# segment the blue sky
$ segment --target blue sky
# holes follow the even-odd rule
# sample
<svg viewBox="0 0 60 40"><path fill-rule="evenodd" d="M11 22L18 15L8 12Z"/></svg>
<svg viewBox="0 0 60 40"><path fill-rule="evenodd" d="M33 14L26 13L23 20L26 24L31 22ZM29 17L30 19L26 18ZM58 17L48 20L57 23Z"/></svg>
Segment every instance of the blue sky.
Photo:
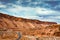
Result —
<svg viewBox="0 0 60 40"><path fill-rule="evenodd" d="M58 0L52 0L54 1L50 0L0 0L0 12L3 13L8 14L13 16L26 18L31 19L35 19L45 21L55 22L60 23L60 1Z"/></svg>

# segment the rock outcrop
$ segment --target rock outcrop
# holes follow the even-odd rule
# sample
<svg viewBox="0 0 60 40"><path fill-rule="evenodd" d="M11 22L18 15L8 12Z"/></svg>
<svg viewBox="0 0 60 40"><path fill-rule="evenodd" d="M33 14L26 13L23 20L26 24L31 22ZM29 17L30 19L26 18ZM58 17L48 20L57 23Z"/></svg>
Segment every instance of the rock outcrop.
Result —
<svg viewBox="0 0 60 40"><path fill-rule="evenodd" d="M55 36L60 36L60 25L59 25L55 22L48 22L36 20L28 19L17 17L11 16L6 14L0 13L0 31L5 31L11 29L11 30L21 32L22 35L26 35L35 36L42 37Z"/></svg>

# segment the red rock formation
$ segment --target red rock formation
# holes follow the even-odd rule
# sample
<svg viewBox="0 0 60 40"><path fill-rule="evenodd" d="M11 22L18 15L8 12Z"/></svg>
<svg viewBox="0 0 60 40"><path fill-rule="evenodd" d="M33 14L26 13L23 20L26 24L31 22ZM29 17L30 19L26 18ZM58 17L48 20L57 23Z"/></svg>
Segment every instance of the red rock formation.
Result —
<svg viewBox="0 0 60 40"><path fill-rule="evenodd" d="M43 37L46 36L56 36L54 35L59 36L57 35L58 31L60 35L60 30L59 32L60 28L59 30L60 26L59 28L60 25L56 25L58 24L55 22L48 22L36 20L28 19L22 18L18 17L20 18L12 16L0 13L0 29L5 30L12 29L14 31L18 31L22 33L24 35L29 35L42 37L43 35ZM55 32L56 32L56 33L55 34Z"/></svg>

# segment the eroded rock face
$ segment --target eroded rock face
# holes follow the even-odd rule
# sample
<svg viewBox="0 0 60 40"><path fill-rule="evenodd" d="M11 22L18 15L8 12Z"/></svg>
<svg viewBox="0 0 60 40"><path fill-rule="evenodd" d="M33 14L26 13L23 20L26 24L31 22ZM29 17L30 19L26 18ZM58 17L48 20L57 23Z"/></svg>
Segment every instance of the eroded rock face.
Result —
<svg viewBox="0 0 60 40"><path fill-rule="evenodd" d="M0 31L0 40L15 40L19 38L19 36L16 31L11 30L13 29L9 29L3 28L5 29L1 28Z"/></svg>
<svg viewBox="0 0 60 40"><path fill-rule="evenodd" d="M59 34L60 34L60 33L55 33L56 32L60 32L60 25L59 25L55 22L47 22L36 20L29 19L21 18L16 18L18 17L11 16L4 14L0 13L0 29L2 29L2 32L5 27L7 29L5 30L12 29L14 31L18 31L22 33L22 35L29 35L42 37L53 36L57 36Z"/></svg>

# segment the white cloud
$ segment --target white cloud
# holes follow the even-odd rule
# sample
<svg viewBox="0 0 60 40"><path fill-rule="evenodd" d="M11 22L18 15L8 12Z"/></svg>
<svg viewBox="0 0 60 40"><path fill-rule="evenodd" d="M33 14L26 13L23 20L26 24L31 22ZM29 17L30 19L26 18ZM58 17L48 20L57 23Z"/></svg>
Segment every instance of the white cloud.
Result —
<svg viewBox="0 0 60 40"><path fill-rule="evenodd" d="M52 10L44 8L36 8L36 10L37 14L46 15L52 15L50 14L54 15L59 12Z"/></svg>
<svg viewBox="0 0 60 40"><path fill-rule="evenodd" d="M14 14L12 14L12 15L16 14L14 15L26 16L38 16L35 14L44 15L56 15L57 12L57 15L60 15L58 11L56 11L44 8L38 7L34 8L30 7L23 7L18 5L12 4L12 7L14 8L6 8L7 11ZM22 14L23 15L21 15L21 14Z"/></svg>
<svg viewBox="0 0 60 40"><path fill-rule="evenodd" d="M25 1L26 2L31 2L31 0L20 0L16 1L16 3L17 4L21 5L21 3Z"/></svg>
<svg viewBox="0 0 60 40"><path fill-rule="evenodd" d="M15 13L23 12L28 13L33 11L34 12L37 14L46 15L50 15L51 14L55 15L56 13L60 13L59 12L52 10L44 8L38 7L34 8L30 7L24 7L17 5L14 4L11 6L15 8L9 8L6 10L10 10L8 11ZM31 12L31 14L32 14L32 13Z"/></svg>
<svg viewBox="0 0 60 40"><path fill-rule="evenodd" d="M6 8L6 5L0 4L0 8Z"/></svg>
<svg viewBox="0 0 60 40"><path fill-rule="evenodd" d="M26 15L32 14L31 13L33 10L34 12L34 9L29 7L22 7L18 5L13 5L16 7L12 8L9 8L6 10L10 12L21 16ZM22 13L23 15L21 15ZM30 16L31 16L32 15L30 15Z"/></svg>
<svg viewBox="0 0 60 40"><path fill-rule="evenodd" d="M0 3L0 8L5 8L8 7L1 2Z"/></svg>
<svg viewBox="0 0 60 40"><path fill-rule="evenodd" d="M60 19L60 16L57 16L53 18Z"/></svg>

